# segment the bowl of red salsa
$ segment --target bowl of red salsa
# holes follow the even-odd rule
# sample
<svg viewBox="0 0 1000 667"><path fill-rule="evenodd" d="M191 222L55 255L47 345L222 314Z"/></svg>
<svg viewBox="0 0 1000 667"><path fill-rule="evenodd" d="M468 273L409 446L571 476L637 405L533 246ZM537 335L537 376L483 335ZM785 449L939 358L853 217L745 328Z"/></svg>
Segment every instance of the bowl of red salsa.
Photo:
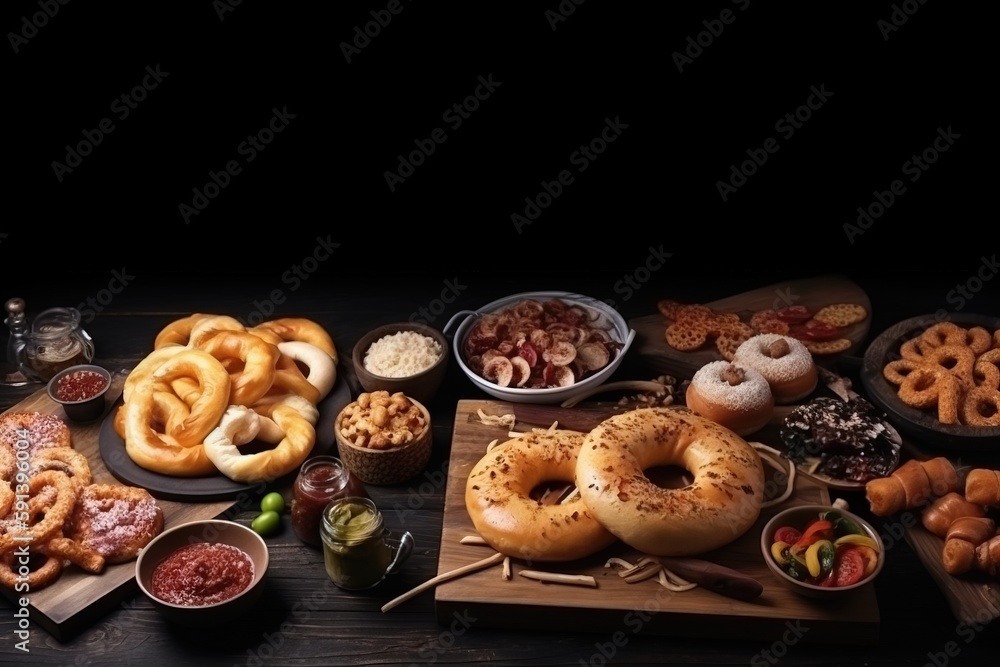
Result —
<svg viewBox="0 0 1000 667"><path fill-rule="evenodd" d="M202 626L227 622L251 610L262 592L269 561L269 553L265 541L249 527L232 521L215 519L189 522L165 530L140 552L136 562L136 580L140 589L167 620L183 626Z"/></svg>
<svg viewBox="0 0 1000 667"><path fill-rule="evenodd" d="M882 570L885 562L884 545L878 532L863 518L847 510L828 505L806 505L788 508L774 515L766 524L761 534L760 545L762 555L772 573L782 585L800 594L815 598L827 598L840 596L870 585Z"/></svg>
<svg viewBox="0 0 1000 667"><path fill-rule="evenodd" d="M48 396L54 401L62 406L68 418L72 421L80 423L92 422L101 417L105 410L105 396L111 384L112 377L109 371L101 366L89 364L82 364L69 367L59 372L51 378L47 385Z"/></svg>

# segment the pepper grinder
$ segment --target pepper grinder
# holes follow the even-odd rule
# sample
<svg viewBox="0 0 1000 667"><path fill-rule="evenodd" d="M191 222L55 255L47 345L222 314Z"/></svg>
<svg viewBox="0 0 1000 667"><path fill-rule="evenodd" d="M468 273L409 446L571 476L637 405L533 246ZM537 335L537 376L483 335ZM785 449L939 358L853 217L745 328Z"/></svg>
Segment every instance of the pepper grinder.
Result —
<svg viewBox="0 0 1000 667"><path fill-rule="evenodd" d="M7 361L16 367L19 363L21 352L26 344L28 328L28 324L25 314L26 303L23 299L15 297L7 300L5 304L7 315L5 320L10 332L6 354Z"/></svg>
<svg viewBox="0 0 1000 667"><path fill-rule="evenodd" d="M20 385L27 381L19 371L20 361L27 342L27 336L29 325L25 315L26 305L24 299L15 297L7 300L5 304L6 315L5 322L9 330L9 337L6 348L6 359L13 373L4 373L5 384Z"/></svg>

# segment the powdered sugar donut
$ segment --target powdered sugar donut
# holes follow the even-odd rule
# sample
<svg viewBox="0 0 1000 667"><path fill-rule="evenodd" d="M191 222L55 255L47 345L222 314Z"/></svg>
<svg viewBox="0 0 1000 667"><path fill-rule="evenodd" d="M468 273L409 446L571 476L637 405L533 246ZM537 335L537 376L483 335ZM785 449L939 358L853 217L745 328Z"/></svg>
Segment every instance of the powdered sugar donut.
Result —
<svg viewBox="0 0 1000 667"><path fill-rule="evenodd" d="M773 414L774 402L769 383L760 372L751 368L745 368L724 360L708 363L696 372L686 391L685 404L695 413L728 428L741 436L755 432L767 424Z"/></svg>
<svg viewBox="0 0 1000 667"><path fill-rule="evenodd" d="M807 396L815 390L818 382L817 369L812 355L802 342L792 337L778 334L759 334L742 343L734 354L732 362L744 368L756 369L767 381L776 404L789 404Z"/></svg>

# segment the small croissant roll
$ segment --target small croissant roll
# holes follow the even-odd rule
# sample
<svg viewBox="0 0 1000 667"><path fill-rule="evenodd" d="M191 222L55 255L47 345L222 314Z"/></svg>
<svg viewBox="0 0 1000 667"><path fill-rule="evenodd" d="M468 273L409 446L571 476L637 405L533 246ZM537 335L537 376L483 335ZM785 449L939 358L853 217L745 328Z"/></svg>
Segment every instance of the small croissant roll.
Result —
<svg viewBox="0 0 1000 667"><path fill-rule="evenodd" d="M902 510L918 508L936 496L943 496L958 489L958 474L953 464L944 456L924 461L911 459L900 466L889 476L868 481L866 485L866 496L870 504L872 513L878 516L888 516Z"/></svg>
<svg viewBox="0 0 1000 667"><path fill-rule="evenodd" d="M976 468L969 471L966 477L965 488L965 495L968 500L983 505L993 505L1000 504L1000 470L995 470L984 468Z"/></svg>
<svg viewBox="0 0 1000 667"><path fill-rule="evenodd" d="M922 524L928 531L942 538L946 537L950 527L956 519L964 517L980 517L985 516L985 511L982 505L971 502L959 493L952 491L934 500L921 514Z"/></svg>
<svg viewBox="0 0 1000 667"><path fill-rule="evenodd" d="M992 577L996 577L1000 576L1000 533L977 546L975 551L976 555L976 564L977 568Z"/></svg>
<svg viewBox="0 0 1000 667"><path fill-rule="evenodd" d="M980 568L977 551L979 547L992 538L996 531L996 525L994 520L984 516L978 517L962 517L954 521L948 530L942 552L942 564L946 572L953 575L958 575ZM990 557L987 549L984 560Z"/></svg>

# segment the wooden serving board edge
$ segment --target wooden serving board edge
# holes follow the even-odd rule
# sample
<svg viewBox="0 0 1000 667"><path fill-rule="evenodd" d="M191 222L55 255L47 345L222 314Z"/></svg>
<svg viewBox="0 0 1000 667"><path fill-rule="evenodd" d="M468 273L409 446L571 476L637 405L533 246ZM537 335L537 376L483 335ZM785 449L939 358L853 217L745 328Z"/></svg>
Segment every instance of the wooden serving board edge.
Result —
<svg viewBox="0 0 1000 667"><path fill-rule="evenodd" d="M31 623L38 625L58 641L66 641L111 611L138 591L135 579L135 561L109 565L99 574L89 574L71 565L65 568L57 581L50 586L34 592L19 592L0 585L3 595L16 609L21 607L21 598L27 598ZM92 423L79 425L69 421L62 408L48 397L45 390L41 389L4 412L29 411L57 415L70 426L74 449L88 456L94 483L121 484L107 469L99 453L98 438L103 417ZM239 501L234 500L205 503L186 503L157 499L164 515L164 530L189 521L219 517ZM124 377L116 377L106 399L109 406L113 406L120 394Z"/></svg>
<svg viewBox="0 0 1000 667"><path fill-rule="evenodd" d="M631 558L639 556L621 545L579 563L563 564L555 572L594 574L606 594L589 597L572 597L568 590L581 587L532 583L516 576L502 584L503 592L490 596L498 587L499 572L495 566L437 586L435 590L435 610L440 624L452 623L457 615L472 614L478 626L531 630L607 632L630 627L638 634L755 640L779 636L794 622L809 628L802 641L843 644L869 644L877 642L880 619L873 586L860 590L858 594L834 603L803 598L783 590L759 561L759 550L743 541L740 552L728 555L730 567L753 572L765 587L765 593L753 603L742 602L697 589L680 596L649 582L653 589L628 588L609 570L602 567L609 555ZM466 440L470 426L479 433L475 447L506 435L507 427L480 425L476 410L481 409L489 415L512 414L517 408L502 401L459 400L457 407L445 503L438 575L479 560L494 552L487 547L460 544L460 538L475 532L464 506L465 481L475 455ZM798 476L796 487L812 495L799 502L829 503L829 490L804 476ZM759 523L745 537L753 542L766 517L763 513Z"/></svg>

